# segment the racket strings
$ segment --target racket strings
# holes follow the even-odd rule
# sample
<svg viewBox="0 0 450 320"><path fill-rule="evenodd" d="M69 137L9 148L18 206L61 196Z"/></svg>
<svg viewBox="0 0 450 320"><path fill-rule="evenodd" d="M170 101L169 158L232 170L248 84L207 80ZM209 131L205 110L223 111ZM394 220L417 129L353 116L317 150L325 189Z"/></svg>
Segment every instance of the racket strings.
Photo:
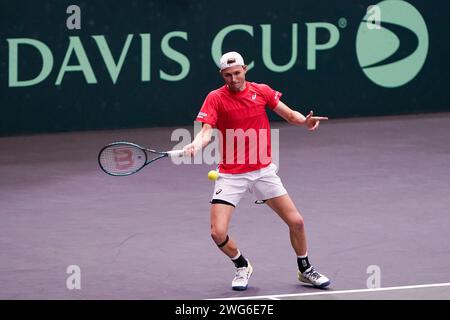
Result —
<svg viewBox="0 0 450 320"><path fill-rule="evenodd" d="M135 172L145 166L147 158L145 151L133 146L125 145L114 145L106 148L102 151L99 157L99 162L102 168L107 172L114 175L126 175Z"/></svg>

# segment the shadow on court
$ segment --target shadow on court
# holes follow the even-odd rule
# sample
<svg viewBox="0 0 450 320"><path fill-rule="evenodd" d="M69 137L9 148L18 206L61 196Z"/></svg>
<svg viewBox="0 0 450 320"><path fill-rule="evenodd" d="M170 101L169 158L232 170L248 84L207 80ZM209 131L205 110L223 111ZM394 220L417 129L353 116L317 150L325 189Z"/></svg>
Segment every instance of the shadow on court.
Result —
<svg viewBox="0 0 450 320"><path fill-rule="evenodd" d="M214 184L205 177L213 165L175 165L168 159L160 160L129 177L111 177L100 171L97 162L97 152L108 142L124 140L159 149L171 149L177 142L170 141L171 128L160 128L38 135L0 138L0 299L202 299L256 297L288 298L293 294L322 293L318 295L303 295L296 298L361 299L363 293L332 295L333 291L367 289L371 267L378 267L381 288L450 282L450 245L448 229L450 222L450 113L424 115L330 120L315 133L280 123L272 123L272 128L280 128L279 176L305 218L311 263L332 280L330 289L322 291L301 285L296 279L296 257L290 245L287 227L267 206L254 204L251 197L244 199L235 211L229 234L236 239L243 254L252 261L255 270L247 292L233 292L230 287L234 272L233 264L217 250L209 235L209 202ZM434 287L422 290L396 290L371 292L371 299L419 296L450 299L449 287ZM72 265L79 266L81 288L69 290L67 268Z"/></svg>

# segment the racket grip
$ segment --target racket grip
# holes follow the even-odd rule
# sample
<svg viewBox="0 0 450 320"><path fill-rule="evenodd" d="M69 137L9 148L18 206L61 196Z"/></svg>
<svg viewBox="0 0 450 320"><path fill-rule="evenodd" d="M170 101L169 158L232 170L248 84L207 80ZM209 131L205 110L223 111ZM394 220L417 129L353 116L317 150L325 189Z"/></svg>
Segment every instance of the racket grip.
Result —
<svg viewBox="0 0 450 320"><path fill-rule="evenodd" d="M184 150L180 150L182 149L178 150L175 150L167 151L167 154L171 157L182 156L184 154Z"/></svg>

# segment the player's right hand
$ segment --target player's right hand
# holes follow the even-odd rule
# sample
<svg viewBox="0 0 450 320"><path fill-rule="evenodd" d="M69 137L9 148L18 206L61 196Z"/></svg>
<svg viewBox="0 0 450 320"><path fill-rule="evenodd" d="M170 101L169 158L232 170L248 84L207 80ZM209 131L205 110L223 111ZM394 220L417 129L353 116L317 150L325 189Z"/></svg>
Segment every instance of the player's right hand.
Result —
<svg viewBox="0 0 450 320"><path fill-rule="evenodd" d="M184 155L184 156L188 156L192 157L197 153L199 149L194 143L191 143L183 147Z"/></svg>

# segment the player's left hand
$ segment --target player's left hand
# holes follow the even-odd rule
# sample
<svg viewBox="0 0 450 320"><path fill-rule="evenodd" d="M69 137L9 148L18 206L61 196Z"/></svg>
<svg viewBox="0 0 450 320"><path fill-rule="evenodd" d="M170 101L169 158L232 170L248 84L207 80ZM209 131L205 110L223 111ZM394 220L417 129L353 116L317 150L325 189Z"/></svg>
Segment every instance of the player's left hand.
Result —
<svg viewBox="0 0 450 320"><path fill-rule="evenodd" d="M306 116L305 120L305 124L309 131L313 131L317 129L320 123L320 121L324 120L328 120L328 117L318 116L313 116L313 111L309 111L311 112Z"/></svg>

